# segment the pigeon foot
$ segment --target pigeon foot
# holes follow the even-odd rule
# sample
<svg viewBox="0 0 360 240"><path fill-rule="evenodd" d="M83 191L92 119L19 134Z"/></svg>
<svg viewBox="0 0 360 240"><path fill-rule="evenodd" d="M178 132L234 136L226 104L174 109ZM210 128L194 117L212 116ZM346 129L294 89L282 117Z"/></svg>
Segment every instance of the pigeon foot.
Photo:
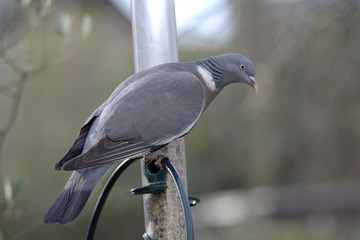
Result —
<svg viewBox="0 0 360 240"><path fill-rule="evenodd" d="M154 162L155 166L159 168L161 170L165 169L165 165L162 162L163 159L168 158L164 155L159 155L154 158L152 158L144 157L144 161L145 163L149 163Z"/></svg>

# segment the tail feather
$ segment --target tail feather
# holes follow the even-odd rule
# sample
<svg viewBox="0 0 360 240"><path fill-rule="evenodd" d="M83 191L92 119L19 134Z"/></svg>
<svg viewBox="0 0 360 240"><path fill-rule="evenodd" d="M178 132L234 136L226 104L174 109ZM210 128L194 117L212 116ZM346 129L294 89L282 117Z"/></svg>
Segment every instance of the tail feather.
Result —
<svg viewBox="0 0 360 240"><path fill-rule="evenodd" d="M53 204L49 209L45 215L43 219L44 223L54 223L58 222L62 224L68 223L74 220L80 213L84 207L91 193L91 190L85 191L76 191L72 193L71 190L67 190L63 189L58 197Z"/></svg>
<svg viewBox="0 0 360 240"><path fill-rule="evenodd" d="M100 167L83 170L74 171L68 181L64 188L51 206L46 213L43 219L44 223L54 223L58 222L62 224L68 223L74 220L80 213L84 207L94 187L104 174L111 165L105 165Z"/></svg>

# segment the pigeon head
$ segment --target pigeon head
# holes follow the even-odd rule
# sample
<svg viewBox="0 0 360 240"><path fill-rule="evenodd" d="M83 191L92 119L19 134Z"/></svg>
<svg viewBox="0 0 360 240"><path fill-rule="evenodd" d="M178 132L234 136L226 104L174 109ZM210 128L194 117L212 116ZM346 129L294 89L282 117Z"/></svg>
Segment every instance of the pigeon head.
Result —
<svg viewBox="0 0 360 240"><path fill-rule="evenodd" d="M231 54L226 54L208 58L199 61L199 65L201 68L200 70L204 72L204 70L209 77L208 80L214 81L216 89L220 90L227 85L231 83L241 82L250 85L257 93L258 87L254 77L255 73L255 67L252 61L246 57L240 54L230 53Z"/></svg>

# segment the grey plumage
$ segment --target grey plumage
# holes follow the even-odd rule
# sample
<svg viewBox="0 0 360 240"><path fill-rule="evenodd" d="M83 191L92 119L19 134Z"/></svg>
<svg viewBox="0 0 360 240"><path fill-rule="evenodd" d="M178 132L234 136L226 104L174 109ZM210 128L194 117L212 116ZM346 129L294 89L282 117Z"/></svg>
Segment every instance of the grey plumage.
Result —
<svg viewBox="0 0 360 240"><path fill-rule="evenodd" d="M88 119L84 124L72 147L56 165L56 169L70 170L74 171L61 193L47 212L44 218L44 223L52 223L57 222L66 223L75 219L81 211L96 184L113 162L135 157L144 156L162 148L172 141L188 133L194 126L203 112L223 87L233 82L242 82L252 86L257 92L257 85L254 78L255 71L253 63L244 56L237 54L226 54L193 62L173 63L163 64L131 76L117 87L111 95Z"/></svg>

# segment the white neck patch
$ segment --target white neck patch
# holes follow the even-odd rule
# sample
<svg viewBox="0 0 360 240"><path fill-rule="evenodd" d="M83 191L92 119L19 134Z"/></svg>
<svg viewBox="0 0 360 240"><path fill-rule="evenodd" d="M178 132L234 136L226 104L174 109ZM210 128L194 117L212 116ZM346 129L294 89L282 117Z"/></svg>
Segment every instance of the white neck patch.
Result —
<svg viewBox="0 0 360 240"><path fill-rule="evenodd" d="M197 66L196 70L197 70L202 77L205 83L205 84L210 91L214 92L218 89L216 89L216 85L214 81L211 73L205 68L201 66Z"/></svg>

